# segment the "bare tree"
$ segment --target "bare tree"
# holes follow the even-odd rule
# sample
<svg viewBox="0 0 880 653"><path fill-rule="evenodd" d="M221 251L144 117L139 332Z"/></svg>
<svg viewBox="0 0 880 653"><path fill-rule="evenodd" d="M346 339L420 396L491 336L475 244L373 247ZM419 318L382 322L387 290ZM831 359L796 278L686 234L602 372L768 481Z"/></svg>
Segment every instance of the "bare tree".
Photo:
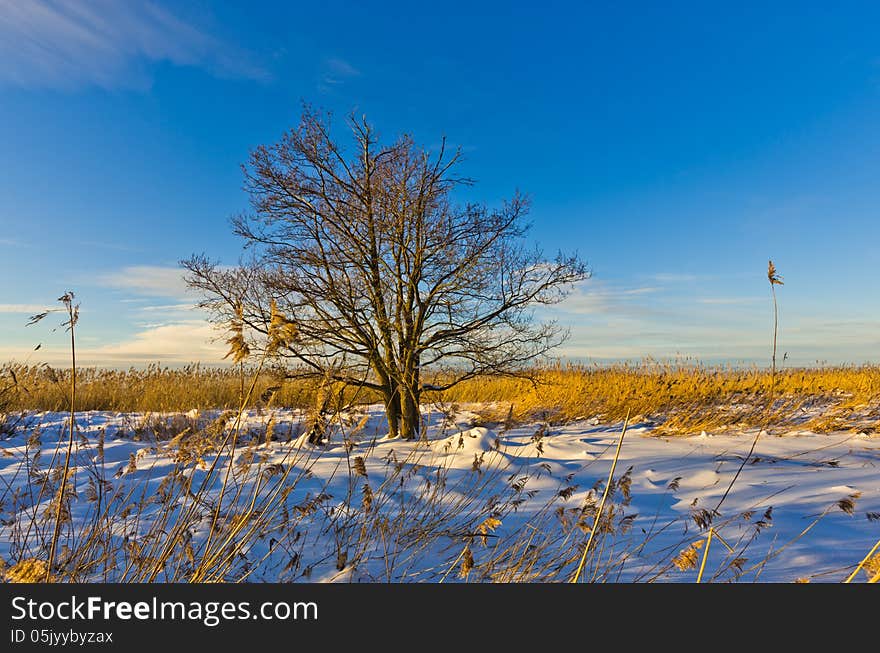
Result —
<svg viewBox="0 0 880 653"><path fill-rule="evenodd" d="M534 321L533 307L560 301L573 283L589 276L576 255L545 259L539 249L526 247L528 200L518 194L495 210L474 203L454 203L453 191L473 182L455 173L461 152L448 153L444 143L434 155L420 148L407 135L385 146L365 119L348 119L355 146L350 155L332 138L328 116L306 109L299 125L274 145L257 147L243 170L254 213L235 218L232 225L250 253L237 268L224 268L200 255L183 262L189 284L203 293L203 304L218 321L242 320L252 334L267 336L281 314L291 336L278 351L302 372L376 390L384 399L391 437L416 438L420 427L419 403L423 390L442 390L481 374L516 373L562 341L566 334L554 324ZM254 339L250 351L259 351L261 344Z"/></svg>

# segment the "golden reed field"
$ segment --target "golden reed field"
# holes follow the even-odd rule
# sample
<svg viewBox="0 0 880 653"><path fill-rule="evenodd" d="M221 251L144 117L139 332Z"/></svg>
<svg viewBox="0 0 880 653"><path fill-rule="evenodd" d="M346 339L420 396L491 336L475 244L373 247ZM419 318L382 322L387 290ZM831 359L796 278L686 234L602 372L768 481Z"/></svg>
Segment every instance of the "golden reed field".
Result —
<svg viewBox="0 0 880 653"><path fill-rule="evenodd" d="M709 429L739 429L752 426L770 426L787 430L875 432L880 418L880 366L871 365L781 369L774 375L767 369L656 363L645 361L636 364L594 365L565 365L531 370L528 378L492 376L468 380L445 392L427 392L424 399L440 403L480 403L487 420L542 418L558 423L579 418L623 419L627 412L657 423L657 433L686 434ZM285 378L284 370L261 371L252 392L248 393L255 371L240 367L210 368L192 365L176 369L155 365L142 369L117 370L82 368L77 371L77 411L169 412L216 408L239 409L243 394L252 396L247 407L259 407L271 399L273 406L309 409L330 393L340 405L378 403L380 399L369 392L322 385L319 381ZM61 411L69 409L69 370L40 366L6 365L0 369L0 406L6 411L37 410Z"/></svg>

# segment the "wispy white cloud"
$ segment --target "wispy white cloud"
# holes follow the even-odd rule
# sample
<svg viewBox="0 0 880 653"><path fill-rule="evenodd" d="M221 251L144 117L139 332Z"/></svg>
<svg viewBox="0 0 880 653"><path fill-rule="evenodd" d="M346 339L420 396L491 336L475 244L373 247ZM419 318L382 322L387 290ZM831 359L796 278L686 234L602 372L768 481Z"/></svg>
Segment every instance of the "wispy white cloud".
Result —
<svg viewBox="0 0 880 653"><path fill-rule="evenodd" d="M200 67L217 76L266 80L269 73L250 61L246 53L178 17L167 8L148 0L91 0L0 0L0 84L37 88L75 89L85 86L143 88L151 84L147 65L163 61L182 66Z"/></svg>
<svg viewBox="0 0 880 653"><path fill-rule="evenodd" d="M220 333L204 320L189 320L175 323L149 326L118 342L102 345L93 345L94 338L81 337L82 344L77 348L77 359L80 364L90 366L118 367L155 362L171 364L183 364L193 362L213 364L222 362L225 351ZM54 365L68 364L69 354L63 341L45 342L38 352L34 352L33 347L0 347L0 360L21 362L38 360Z"/></svg>
<svg viewBox="0 0 880 653"><path fill-rule="evenodd" d="M47 310L46 306L37 304L0 304L0 313L23 314L35 314Z"/></svg>
<svg viewBox="0 0 880 653"><path fill-rule="evenodd" d="M752 297L709 297L705 298L700 298L696 300L701 304L716 305L729 305L750 304L762 301L762 298Z"/></svg>
<svg viewBox="0 0 880 653"><path fill-rule="evenodd" d="M180 268L157 266L130 266L117 271L100 276L97 280L99 284L108 287L131 291L136 294L154 297L171 298L183 300L193 300L193 295L187 286L183 278L183 272Z"/></svg>
<svg viewBox="0 0 880 653"><path fill-rule="evenodd" d="M650 276L650 278L659 283L683 283L694 282L700 279L697 275L674 273L656 273Z"/></svg>
<svg viewBox="0 0 880 653"><path fill-rule="evenodd" d="M87 349L80 354L84 360L91 360L97 364L122 361L141 362L159 361L173 363L201 362L210 363L220 362L225 354L225 348L221 342L217 342L219 334L213 326L202 320L193 320L177 323L152 326L136 333L132 337L121 342Z"/></svg>
<svg viewBox="0 0 880 653"><path fill-rule="evenodd" d="M144 250L126 243L119 243L103 241L89 240L81 240L76 243L85 248L95 248L129 252L143 252Z"/></svg>
<svg viewBox="0 0 880 653"><path fill-rule="evenodd" d="M694 296L689 286L683 288L682 284L705 281L703 277L670 273L641 277L642 284L635 280L613 282L592 278L577 286L569 297L547 313L570 330L570 339L555 353L562 356L603 360L638 359L648 356L656 359L695 358L703 360L742 359L758 359L763 353L766 337L762 323L743 323L743 308L725 308L727 304L739 303L752 298L707 296L704 302ZM710 310L709 304L720 304L716 309Z"/></svg>
<svg viewBox="0 0 880 653"><path fill-rule="evenodd" d="M660 288L650 286L620 287L595 279L590 279L575 287L573 291L559 304L550 310L575 315L625 315L654 313L655 310L641 303L640 298L659 292Z"/></svg>
<svg viewBox="0 0 880 653"><path fill-rule="evenodd" d="M622 296L644 295L649 294L656 293L662 290L661 288L657 287L650 286L648 287L644 287L628 288L619 290L618 294Z"/></svg>
<svg viewBox="0 0 880 653"><path fill-rule="evenodd" d="M361 71L347 61L343 59L335 57L324 59L321 67L322 71L319 86L320 92L328 92L334 87L341 85L346 81L361 75Z"/></svg>
<svg viewBox="0 0 880 653"><path fill-rule="evenodd" d="M151 313L158 312L163 313L181 311L191 311L197 308L196 304L192 303L178 303L176 304L150 305L138 307L137 310L142 312Z"/></svg>
<svg viewBox="0 0 880 653"><path fill-rule="evenodd" d="M350 63L340 58L331 57L325 60L325 66L330 74L334 74L343 77L353 77L358 76L362 73Z"/></svg>

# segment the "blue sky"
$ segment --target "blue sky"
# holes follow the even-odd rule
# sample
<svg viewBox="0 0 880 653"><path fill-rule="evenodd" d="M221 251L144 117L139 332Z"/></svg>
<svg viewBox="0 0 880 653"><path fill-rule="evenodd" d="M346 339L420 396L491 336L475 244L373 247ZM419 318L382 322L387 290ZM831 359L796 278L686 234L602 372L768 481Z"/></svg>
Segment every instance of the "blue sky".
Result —
<svg viewBox="0 0 880 653"><path fill-rule="evenodd" d="M429 147L445 136L467 153L463 171L478 180L471 197L495 204L518 188L533 197L533 237L548 251L577 249L594 273L554 314L572 333L560 354L586 360L693 357L707 362L768 360L771 307L765 267L772 257L782 275L780 351L796 364L880 361L880 293L876 279L880 230L880 45L875 37L880 11L876 3L742 3L724 8L706 3L384 3L83 2L0 0L0 360L62 363L65 334L51 329L60 319L25 328L27 317L71 288L82 302L79 334L82 362L103 365L216 361L223 352L181 283L177 261L199 251L233 264L241 249L226 220L247 207L239 167L252 147L276 141L298 118L302 100L333 111L340 119L352 110L365 114L389 140L405 130Z"/></svg>

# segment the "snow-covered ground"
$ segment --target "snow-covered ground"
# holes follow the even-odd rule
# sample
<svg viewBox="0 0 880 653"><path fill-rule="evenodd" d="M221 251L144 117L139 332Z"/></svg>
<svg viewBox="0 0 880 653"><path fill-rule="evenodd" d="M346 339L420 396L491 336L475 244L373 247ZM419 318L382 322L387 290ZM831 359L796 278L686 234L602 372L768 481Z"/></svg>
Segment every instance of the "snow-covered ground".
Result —
<svg viewBox="0 0 880 653"><path fill-rule="evenodd" d="M214 520L221 522L211 546L241 544L217 577L244 577L250 581L354 581L567 580L576 566L593 523L623 426L593 418L560 426L540 423L511 426L481 423L475 406L425 409L426 435L419 443L387 439L382 409L374 405L334 419L329 444L316 447L305 442L302 414L287 409L246 413L227 477L228 453L204 446L206 432L218 443L235 423L235 417L215 411L170 415L77 413L71 516L61 539L68 553L83 543L88 528L105 517L119 547L114 564L86 576L90 580L132 579L131 546L157 554L177 523L185 523L191 556L176 556L154 579L164 581L190 579ZM712 520L717 536L711 544L703 579L773 582L844 580L880 537L880 438L858 433L776 433L772 430L760 436L755 451ZM694 581L704 548L698 544L686 565L679 553L707 538L706 520L723 496L749 450L756 431L666 438L652 433L652 425L636 420L625 433L615 474L615 490L603 509L608 529L598 529L585 578L609 581ZM68 439L66 413L30 413L0 444L0 555L6 562L45 554L35 533L47 533L46 514ZM261 517L259 533L229 526L246 510ZM169 476L192 481L190 494L169 492ZM216 503L223 478L229 481L219 512ZM207 478L205 493L193 498ZM264 437L271 420L271 439Z"/></svg>

